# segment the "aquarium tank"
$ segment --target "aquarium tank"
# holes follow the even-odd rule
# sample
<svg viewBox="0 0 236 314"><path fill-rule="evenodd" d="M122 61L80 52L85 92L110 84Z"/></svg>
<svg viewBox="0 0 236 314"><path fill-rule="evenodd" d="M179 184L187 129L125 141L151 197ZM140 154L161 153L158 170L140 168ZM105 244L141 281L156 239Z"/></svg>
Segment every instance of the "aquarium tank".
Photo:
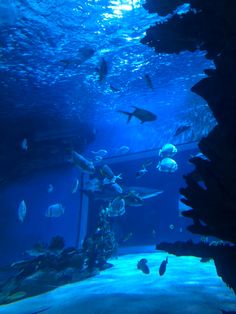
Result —
<svg viewBox="0 0 236 314"><path fill-rule="evenodd" d="M25 0L0 0L0 126L1 134L0 157L0 314L107 314L177 314L181 313L198 314L236 313L236 150L235 146L236 132L236 0Z"/></svg>

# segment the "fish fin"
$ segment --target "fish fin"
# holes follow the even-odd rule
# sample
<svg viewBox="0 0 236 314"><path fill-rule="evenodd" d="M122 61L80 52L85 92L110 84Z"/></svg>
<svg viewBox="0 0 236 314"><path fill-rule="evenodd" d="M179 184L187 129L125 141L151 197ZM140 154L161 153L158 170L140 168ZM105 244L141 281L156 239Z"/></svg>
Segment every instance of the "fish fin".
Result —
<svg viewBox="0 0 236 314"><path fill-rule="evenodd" d="M125 111L119 110L117 111L126 115L128 115L128 118L127 123L129 123L133 115L132 113Z"/></svg>

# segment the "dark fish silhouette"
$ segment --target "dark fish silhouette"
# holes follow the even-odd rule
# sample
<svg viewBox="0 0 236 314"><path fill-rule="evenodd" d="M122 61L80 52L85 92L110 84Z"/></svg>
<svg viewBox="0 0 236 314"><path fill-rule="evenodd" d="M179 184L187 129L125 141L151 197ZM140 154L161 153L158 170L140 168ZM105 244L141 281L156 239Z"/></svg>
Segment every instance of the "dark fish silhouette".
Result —
<svg viewBox="0 0 236 314"><path fill-rule="evenodd" d="M151 79L149 75L147 74L144 75L145 82L146 80L147 85L150 89L154 90L154 87Z"/></svg>
<svg viewBox="0 0 236 314"><path fill-rule="evenodd" d="M97 70L99 76L99 80L100 82L103 81L106 76L108 72L108 68L106 60L103 58L102 57L99 68Z"/></svg>
<svg viewBox="0 0 236 314"><path fill-rule="evenodd" d="M34 312L28 313L31 314L38 314L44 312L52 307L47 307L45 308L44 308L40 310Z"/></svg>
<svg viewBox="0 0 236 314"><path fill-rule="evenodd" d="M191 128L191 125L187 124L183 125L182 125L177 128L175 132L174 136L177 136L182 133L186 131Z"/></svg>
<svg viewBox="0 0 236 314"><path fill-rule="evenodd" d="M137 269L141 270L144 274L149 274L150 272L149 267L147 265L147 259L141 259L137 264Z"/></svg>
<svg viewBox="0 0 236 314"><path fill-rule="evenodd" d="M153 113L147 110L139 108L135 106L131 106L136 109L131 113L126 111L120 110L117 111L126 115L128 115L128 119L127 122L128 124L133 116L140 120L142 122L140 123L155 121L157 118L157 116Z"/></svg>
<svg viewBox="0 0 236 314"><path fill-rule="evenodd" d="M114 87L114 86L110 84L110 89L114 92L120 92L121 90L116 87Z"/></svg>
<svg viewBox="0 0 236 314"><path fill-rule="evenodd" d="M160 276L164 275L165 271L166 271L166 267L168 262L168 257L166 257L166 259L162 261L162 262L159 268L159 274Z"/></svg>
<svg viewBox="0 0 236 314"><path fill-rule="evenodd" d="M78 66L82 65L85 61L89 59L94 55L95 51L94 49L86 47L82 47L78 50L78 54L74 58L62 59L59 61L64 65L64 69L71 65L74 66Z"/></svg>

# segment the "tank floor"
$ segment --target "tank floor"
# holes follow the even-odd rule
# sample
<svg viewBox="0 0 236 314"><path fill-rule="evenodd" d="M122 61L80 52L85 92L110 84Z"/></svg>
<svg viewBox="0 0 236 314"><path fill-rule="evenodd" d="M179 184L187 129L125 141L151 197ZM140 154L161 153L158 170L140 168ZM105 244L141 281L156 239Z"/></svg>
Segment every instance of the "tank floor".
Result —
<svg viewBox="0 0 236 314"><path fill-rule="evenodd" d="M220 309L231 310L236 310L236 297L232 291L227 287L217 275L213 262L201 263L198 258L188 257L176 257L169 254L169 261L166 272L161 278L158 273L159 266L162 260L166 258L166 253L156 253L140 253L123 255L118 258L111 261L114 265L114 267L103 272L99 275L82 282L66 285L44 294L29 298L10 304L0 306L0 314L34 314L38 313L51 314L101 314L105 313L114 314L118 313L139 314L178 314L186 313L197 314L201 313L208 314L214 314L221 313ZM146 275L136 268L137 262L142 258L147 258L150 270L150 274ZM44 309L46 311L39 312Z"/></svg>

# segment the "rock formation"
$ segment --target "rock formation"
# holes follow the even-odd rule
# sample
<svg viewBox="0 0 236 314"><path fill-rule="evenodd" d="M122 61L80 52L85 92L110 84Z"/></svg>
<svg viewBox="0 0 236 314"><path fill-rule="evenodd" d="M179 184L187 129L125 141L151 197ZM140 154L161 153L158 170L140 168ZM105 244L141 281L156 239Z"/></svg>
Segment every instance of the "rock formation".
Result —
<svg viewBox="0 0 236 314"><path fill-rule="evenodd" d="M192 224L188 228L191 232L203 235L215 236L220 239L229 241L236 246L236 148L235 144L236 134L236 126L235 122L236 112L236 2L232 0L187 0L183 3L189 3L189 11L179 15L177 7L183 4L182 0L158 0L147 0L144 7L150 12L155 12L166 17L165 21L149 28L146 35L142 40L143 43L155 48L157 53L177 53L187 50L193 52L197 50L206 51L206 57L213 60L216 69L205 69L206 77L192 87L192 91L205 99L213 113L218 124L208 135L200 141L199 147L205 158L195 157L190 160L195 166L195 171L185 176L187 187L179 190L184 197L183 202L192 208L182 214L192 220ZM228 255L222 250L224 257L223 263L224 267L221 267L222 277L236 292L236 283L229 283L229 278L235 276L233 268L226 270L230 261ZM195 247L191 245L191 255L195 255ZM235 252L235 246L230 249ZM164 244L164 249L168 249Z"/></svg>

